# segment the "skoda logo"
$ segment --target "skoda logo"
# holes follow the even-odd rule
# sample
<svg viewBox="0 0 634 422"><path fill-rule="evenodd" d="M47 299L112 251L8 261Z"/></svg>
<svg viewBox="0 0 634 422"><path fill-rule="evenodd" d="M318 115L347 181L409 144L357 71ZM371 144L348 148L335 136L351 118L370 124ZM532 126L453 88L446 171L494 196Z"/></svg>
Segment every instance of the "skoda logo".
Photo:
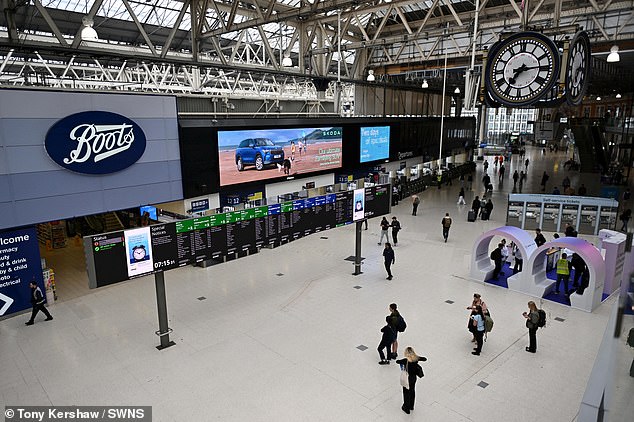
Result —
<svg viewBox="0 0 634 422"><path fill-rule="evenodd" d="M52 126L47 133L45 141L45 148L51 159L61 166L74 172L90 174L105 174L112 173L125 169L138 161L145 151L146 143L144 132L135 122L119 114L101 111L90 111L71 115L59 121Z"/></svg>

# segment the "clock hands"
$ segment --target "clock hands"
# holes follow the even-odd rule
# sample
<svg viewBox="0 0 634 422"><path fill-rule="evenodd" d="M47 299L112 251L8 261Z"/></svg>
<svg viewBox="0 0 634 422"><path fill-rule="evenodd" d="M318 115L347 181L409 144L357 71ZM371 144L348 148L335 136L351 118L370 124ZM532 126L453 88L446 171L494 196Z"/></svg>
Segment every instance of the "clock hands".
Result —
<svg viewBox="0 0 634 422"><path fill-rule="evenodd" d="M518 68L513 69L514 75L513 73L513 77L509 79L510 84L515 84L516 82L516 78L522 73L527 70L537 69L541 67L539 66L528 66L525 64L523 64Z"/></svg>

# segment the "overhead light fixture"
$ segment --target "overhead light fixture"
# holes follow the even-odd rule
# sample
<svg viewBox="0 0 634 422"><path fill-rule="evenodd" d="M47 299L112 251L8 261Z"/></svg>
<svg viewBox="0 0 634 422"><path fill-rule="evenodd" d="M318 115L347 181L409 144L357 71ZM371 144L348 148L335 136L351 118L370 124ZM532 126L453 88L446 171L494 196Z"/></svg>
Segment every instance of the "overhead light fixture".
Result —
<svg viewBox="0 0 634 422"><path fill-rule="evenodd" d="M618 62L620 61L620 57L618 52L620 48L616 45L615 45L611 47L609 55L607 57L607 62Z"/></svg>
<svg viewBox="0 0 634 422"><path fill-rule="evenodd" d="M424 79L422 83L422 88L427 88L429 87L428 83L426 79Z"/></svg>
<svg viewBox="0 0 634 422"><path fill-rule="evenodd" d="M597 96L596 99L596 101L601 101L601 97L599 96Z"/></svg>
<svg viewBox="0 0 634 422"><path fill-rule="evenodd" d="M460 92L461 92L459 87L456 87L456 89L454 91L455 94L460 94Z"/></svg>
<svg viewBox="0 0 634 422"><path fill-rule="evenodd" d="M293 66L293 62L292 60L288 54L285 54L282 62L282 66L285 67L291 67Z"/></svg>
<svg viewBox="0 0 634 422"><path fill-rule="evenodd" d="M371 68L368 72L367 81L370 82L371 82L375 81L374 70L371 70Z"/></svg>
<svg viewBox="0 0 634 422"><path fill-rule="evenodd" d="M622 98L621 94L619 93L617 93L615 97L615 98L619 99Z"/></svg>
<svg viewBox="0 0 634 422"><path fill-rule="evenodd" d="M96 31L93 27L94 21L86 16L82 18L82 23L83 27L80 33L81 41L95 41L99 40L98 35Z"/></svg>

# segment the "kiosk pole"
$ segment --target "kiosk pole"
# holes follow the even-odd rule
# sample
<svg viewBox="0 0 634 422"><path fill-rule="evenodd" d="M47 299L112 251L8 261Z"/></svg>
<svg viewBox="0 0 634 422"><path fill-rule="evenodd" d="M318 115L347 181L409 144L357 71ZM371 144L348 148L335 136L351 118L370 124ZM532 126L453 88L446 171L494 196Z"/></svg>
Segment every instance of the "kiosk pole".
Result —
<svg viewBox="0 0 634 422"><path fill-rule="evenodd" d="M362 228L363 220L361 220L356 222L356 229L355 252L355 269L353 275L358 275L362 274L361 267L361 248Z"/></svg>
<svg viewBox="0 0 634 422"><path fill-rule="evenodd" d="M157 305L159 326L159 330L155 332L160 338L160 345L155 347L159 350L162 350L168 347L175 345L175 343L169 339L169 335L172 331L168 326L168 322L165 285L164 278L164 274L162 271L155 274L155 285L156 289Z"/></svg>

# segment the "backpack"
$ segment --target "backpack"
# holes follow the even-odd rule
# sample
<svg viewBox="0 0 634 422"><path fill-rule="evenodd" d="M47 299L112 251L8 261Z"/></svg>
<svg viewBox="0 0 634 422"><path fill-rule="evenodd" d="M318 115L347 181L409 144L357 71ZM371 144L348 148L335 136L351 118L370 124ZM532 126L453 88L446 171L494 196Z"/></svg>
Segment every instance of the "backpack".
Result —
<svg viewBox="0 0 634 422"><path fill-rule="evenodd" d="M491 331L493 331L492 330L494 323L490 315L485 315L485 332L487 333Z"/></svg>
<svg viewBox="0 0 634 422"><path fill-rule="evenodd" d="M545 327L546 323L546 313L543 309L539 309L538 311L539 317L538 324L537 322L537 327L541 328Z"/></svg>
<svg viewBox="0 0 634 422"><path fill-rule="evenodd" d="M404 332L406 329L407 325L405 321L401 315L399 314L397 322L396 328L398 332Z"/></svg>
<svg viewBox="0 0 634 422"><path fill-rule="evenodd" d="M414 204L418 205L420 202L419 196L418 198L417 196L414 200Z"/></svg>
<svg viewBox="0 0 634 422"><path fill-rule="evenodd" d="M444 218L442 223L443 227L448 228L451 226L452 222L451 218L446 217Z"/></svg>

